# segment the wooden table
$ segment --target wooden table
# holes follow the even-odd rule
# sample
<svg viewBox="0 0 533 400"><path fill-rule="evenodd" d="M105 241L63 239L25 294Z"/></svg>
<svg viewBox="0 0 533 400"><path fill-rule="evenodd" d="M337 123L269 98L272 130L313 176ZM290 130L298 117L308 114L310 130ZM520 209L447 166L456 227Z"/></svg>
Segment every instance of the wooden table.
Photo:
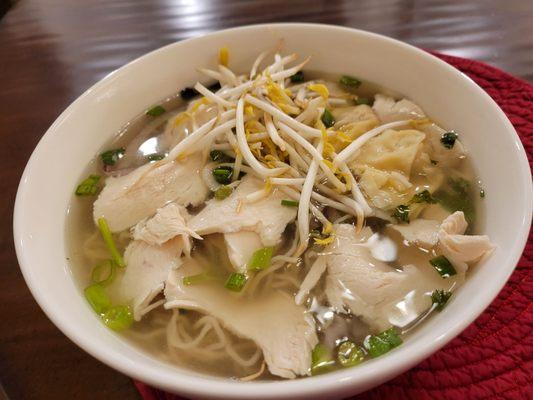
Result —
<svg viewBox="0 0 533 400"><path fill-rule="evenodd" d="M0 169L1 214L0 283L0 379L7 394L14 399L134 399L139 397L129 379L98 362L71 343L44 315L31 296L19 271L12 240L12 209L18 182L26 161L44 132L65 107L89 87L111 71L147 52L172 42L228 27L262 22L291 21L337 24L369 30L397 38L420 47L484 61L529 80L533 80L533 1L511 0L460 1L370 0L351 1L265 0L252 1L176 0L137 1L129 0L69 0L20 0L0 21L0 158L2 165Z"/></svg>

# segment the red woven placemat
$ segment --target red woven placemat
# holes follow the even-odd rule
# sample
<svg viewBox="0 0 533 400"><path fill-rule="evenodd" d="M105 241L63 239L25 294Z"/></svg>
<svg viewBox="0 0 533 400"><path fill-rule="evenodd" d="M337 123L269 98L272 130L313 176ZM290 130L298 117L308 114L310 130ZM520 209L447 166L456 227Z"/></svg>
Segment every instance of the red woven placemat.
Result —
<svg viewBox="0 0 533 400"><path fill-rule="evenodd" d="M489 399L533 399L533 311L532 307L533 293L533 236L530 230L528 242L519 264L506 285L488 309L458 337L442 349L409 371L378 387L356 396L353 400L414 399L430 400ZM469 76L489 94L502 108L518 132L525 147L531 167L533 160L533 86L498 69L479 62L440 54L436 55ZM140 382L134 382L144 400L178 400L181 398L150 387Z"/></svg>

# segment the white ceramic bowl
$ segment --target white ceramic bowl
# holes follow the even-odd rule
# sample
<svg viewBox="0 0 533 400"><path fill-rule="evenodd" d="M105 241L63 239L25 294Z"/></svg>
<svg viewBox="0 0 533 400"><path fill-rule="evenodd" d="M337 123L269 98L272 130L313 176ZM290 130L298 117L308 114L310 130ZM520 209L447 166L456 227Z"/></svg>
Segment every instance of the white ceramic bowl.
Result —
<svg viewBox="0 0 533 400"><path fill-rule="evenodd" d="M31 156L20 183L14 212L14 236L20 266L31 292L44 311L60 330L87 352L108 365L132 377L164 389L191 397L241 399L302 398L337 398L358 393L381 383L410 368L440 348L466 328L491 302L510 276L524 248L531 220L532 206L531 174L523 147L509 120L489 96L467 77L448 65L425 52L395 40L366 32L333 26L306 24L269 24L230 29L170 45L143 56L114 72L88 90L64 111L46 133ZM308 68L338 74L349 74L381 84L414 100L433 118L446 127L457 130L469 151L487 194L485 232L498 247L491 258L471 271L469 278L444 311L423 324L404 344L387 355L364 363L360 366L310 378L288 381L242 383L200 374L167 365L133 347L103 325L89 307L73 281L66 258L65 223L70 198L87 164L118 129L149 106L200 79L195 67L214 64L217 49L225 45L230 47L232 67L248 68L259 51L276 46L280 39L284 39L284 51L313 56Z"/></svg>

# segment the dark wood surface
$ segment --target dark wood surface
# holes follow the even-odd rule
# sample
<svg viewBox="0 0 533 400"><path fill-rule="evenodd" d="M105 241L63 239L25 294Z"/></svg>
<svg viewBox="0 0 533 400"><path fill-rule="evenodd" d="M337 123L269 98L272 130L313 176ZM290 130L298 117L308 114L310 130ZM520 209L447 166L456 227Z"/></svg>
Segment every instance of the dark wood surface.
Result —
<svg viewBox="0 0 533 400"><path fill-rule="evenodd" d="M95 1L85 0L20 0L0 21L0 154L1 231L0 264L0 380L9 399L137 399L138 395L129 379L105 366L80 350L56 329L44 315L31 296L20 273L14 251L12 235L12 212L17 185L26 162L43 133L64 108L90 86L114 69L149 51L169 43L223 28L253 23L290 21L330 23L370 30L400 39L420 47L487 62L529 80L533 80L533 1L513 0L460 1L374 0L351 1L267 0L248 1L242 0L215 1L211 0L151 1L116 0Z"/></svg>

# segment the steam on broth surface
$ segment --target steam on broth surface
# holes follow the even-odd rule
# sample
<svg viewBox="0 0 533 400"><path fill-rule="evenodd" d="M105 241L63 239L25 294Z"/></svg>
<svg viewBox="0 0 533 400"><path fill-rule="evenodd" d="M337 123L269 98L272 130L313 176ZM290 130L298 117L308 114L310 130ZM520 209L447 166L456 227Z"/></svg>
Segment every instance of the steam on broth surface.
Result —
<svg viewBox="0 0 533 400"><path fill-rule="evenodd" d="M221 49L217 70L201 70L217 84L185 89L131 121L88 167L88 178L82 181L70 206L68 224L72 270L87 299L104 323L148 352L164 360L202 372L245 380L293 378L355 366L367 359L381 356L402 344L403 338L431 313L441 310L466 277L468 268L492 252L489 237L471 234L480 231L480 189L458 133L441 128L417 105L398 94L350 76L335 76L302 70L305 62L292 67L295 57L276 54L268 65L269 52L262 54L249 72L239 75L229 70L227 49Z"/></svg>

